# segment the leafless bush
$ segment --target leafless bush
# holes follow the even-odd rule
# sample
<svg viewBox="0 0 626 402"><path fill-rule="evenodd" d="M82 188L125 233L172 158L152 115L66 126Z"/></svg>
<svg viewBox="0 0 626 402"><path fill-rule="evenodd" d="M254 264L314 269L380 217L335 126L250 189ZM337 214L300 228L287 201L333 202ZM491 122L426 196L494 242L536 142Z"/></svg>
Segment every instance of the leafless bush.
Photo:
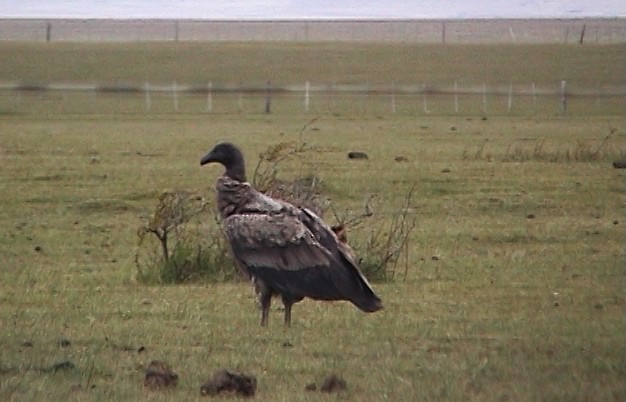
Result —
<svg viewBox="0 0 626 402"><path fill-rule="evenodd" d="M208 207L203 197L184 191L167 191L162 194L152 217L143 224L137 232L138 242L135 260L139 280L146 283L178 283L198 280L221 281L236 278L237 272L230 256L228 247L221 232L217 218L212 209Z"/></svg>
<svg viewBox="0 0 626 402"><path fill-rule="evenodd" d="M395 280L403 259L403 279L407 278L408 268L410 235L416 226L416 216L411 216L412 206L412 199L415 189L414 185L404 197L403 206L400 210L392 214L390 218L386 215L376 213L376 208L370 205L374 197L370 195L365 197L362 212L358 214L347 214L342 218L334 211L340 227L346 228L351 233L350 238L358 239L352 244L361 269L370 280L379 281Z"/></svg>
<svg viewBox="0 0 626 402"><path fill-rule="evenodd" d="M304 140L304 135L311 124L318 119L314 118L303 126L300 132L299 142L284 142L270 146L259 155L259 160L254 170L252 183L258 190L272 197L284 200L298 206L309 208L322 217L325 210L324 202L321 196L323 192L323 181L317 176L310 173L304 175L304 169L307 164L307 158L311 155L321 151L309 145ZM295 161L298 171L295 179L291 180L278 179L279 166L289 161Z"/></svg>
<svg viewBox="0 0 626 402"><path fill-rule="evenodd" d="M523 142L516 140L510 143L506 150L503 154L498 155L493 152L486 149L487 142L483 142L475 151L465 148L461 157L465 160L483 160L490 161L494 160L502 162L527 162L532 161L562 163L563 162L594 162L619 158L624 156L624 151L610 146L608 141L612 134L610 134L601 140L591 141L578 141L564 148L554 149L549 148L545 138L539 138L535 140Z"/></svg>

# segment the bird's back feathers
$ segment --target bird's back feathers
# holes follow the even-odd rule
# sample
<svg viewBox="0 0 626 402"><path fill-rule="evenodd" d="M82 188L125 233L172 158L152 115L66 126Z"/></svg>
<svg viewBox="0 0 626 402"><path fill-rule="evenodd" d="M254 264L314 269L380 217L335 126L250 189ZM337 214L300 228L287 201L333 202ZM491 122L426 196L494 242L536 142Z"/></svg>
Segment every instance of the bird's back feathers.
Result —
<svg viewBox="0 0 626 402"><path fill-rule="evenodd" d="M258 277L278 293L296 300L305 297L326 300L350 300L363 311L376 311L383 306L358 268L350 252L338 239L332 229L310 210L296 207L284 201L273 199L257 191L247 183L242 183L223 175L218 181L218 207L222 216L224 229L236 259L247 269L250 275Z"/></svg>

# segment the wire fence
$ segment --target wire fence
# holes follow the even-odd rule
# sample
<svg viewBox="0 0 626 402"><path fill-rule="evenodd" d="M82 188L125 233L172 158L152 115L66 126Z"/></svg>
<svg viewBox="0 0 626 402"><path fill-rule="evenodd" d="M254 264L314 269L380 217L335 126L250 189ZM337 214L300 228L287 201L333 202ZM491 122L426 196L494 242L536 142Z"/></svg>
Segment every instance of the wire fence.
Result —
<svg viewBox="0 0 626 402"><path fill-rule="evenodd" d="M344 41L431 43L581 43L601 44L626 42L626 24L624 18L585 18L581 19L481 19L447 20L285 20L270 21L167 20L65 19L0 19L0 40L56 42L61 41L108 41L121 42L144 41L302 41L307 42Z"/></svg>
<svg viewBox="0 0 626 402"><path fill-rule="evenodd" d="M412 85L350 85L305 83L276 87L269 83L263 87L239 85L231 86L209 83L202 85L163 84L125 85L65 84L32 85L17 83L0 83L0 114L162 114L179 113L192 114L265 113L288 114L309 113L313 114L412 115L546 115L621 115L625 109L626 86L608 86L582 87L562 81L550 88L538 87L534 83L501 85L453 83L449 85L416 84Z"/></svg>

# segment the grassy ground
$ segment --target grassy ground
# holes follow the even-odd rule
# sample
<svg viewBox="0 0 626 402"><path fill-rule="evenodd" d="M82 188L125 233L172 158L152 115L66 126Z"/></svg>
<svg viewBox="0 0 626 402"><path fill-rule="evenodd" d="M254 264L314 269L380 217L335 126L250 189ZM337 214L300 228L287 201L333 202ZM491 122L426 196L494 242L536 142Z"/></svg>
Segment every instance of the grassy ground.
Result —
<svg viewBox="0 0 626 402"><path fill-rule="evenodd" d="M593 88L597 85L624 83L624 69L626 54L622 45L445 45L371 44L339 43L310 44L292 43L142 43L138 44L28 43L0 42L0 75L3 81L25 81L29 83L65 82L110 83L201 83L242 84L262 86L269 80L277 86L303 83L308 80L313 83L410 84L452 85L456 80L461 84L535 84L540 88L557 86L561 80L573 81L584 87Z"/></svg>
<svg viewBox="0 0 626 402"><path fill-rule="evenodd" d="M261 328L251 286L245 283L145 286L136 282L134 260L137 229L153 209L160 193L168 188L198 191L210 196L219 167L199 167L199 157L218 140L230 140L242 145L252 167L267 144L299 140L300 129L313 116L302 114L113 114L105 110L101 113L3 114L0 118L0 329L0 400L201 400L199 387L216 369L227 368L258 376L258 400L433 400L520 401L625 400L624 297L624 173L611 167L611 160L624 156L624 123L621 114L519 117L421 116L358 113L322 114L303 136L315 149L302 169L323 179L328 196L339 209L358 210L366 193L377 193L376 213L385 216L397 211L410 187L417 185L413 210L419 224L411 237L406 280L373 284L386 305L383 311L367 316L348 304L305 301L294 306L292 329L282 328L282 312L272 308L269 328ZM143 388L144 367L153 359L165 360L181 376L177 388L151 392ZM334 372L344 377L349 387L338 398L304 390L306 385ZM369 153L369 161L349 161L345 154L353 149ZM369 228L363 225L349 235L356 243L367 237ZM285 165L279 174L291 176L295 166ZM408 162L394 162L401 154ZM75 367L62 368L66 360Z"/></svg>

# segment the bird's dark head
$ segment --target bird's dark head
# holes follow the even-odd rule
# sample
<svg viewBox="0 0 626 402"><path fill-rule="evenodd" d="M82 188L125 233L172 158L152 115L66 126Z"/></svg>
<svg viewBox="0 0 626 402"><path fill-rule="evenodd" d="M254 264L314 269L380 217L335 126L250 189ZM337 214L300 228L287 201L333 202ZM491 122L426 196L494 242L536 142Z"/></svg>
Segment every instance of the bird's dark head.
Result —
<svg viewBox="0 0 626 402"><path fill-rule="evenodd" d="M201 158L200 165L203 165L211 163L221 163L226 169L226 174L233 179L243 182L246 181L244 156L241 151L232 143L221 143L216 146L204 156Z"/></svg>

